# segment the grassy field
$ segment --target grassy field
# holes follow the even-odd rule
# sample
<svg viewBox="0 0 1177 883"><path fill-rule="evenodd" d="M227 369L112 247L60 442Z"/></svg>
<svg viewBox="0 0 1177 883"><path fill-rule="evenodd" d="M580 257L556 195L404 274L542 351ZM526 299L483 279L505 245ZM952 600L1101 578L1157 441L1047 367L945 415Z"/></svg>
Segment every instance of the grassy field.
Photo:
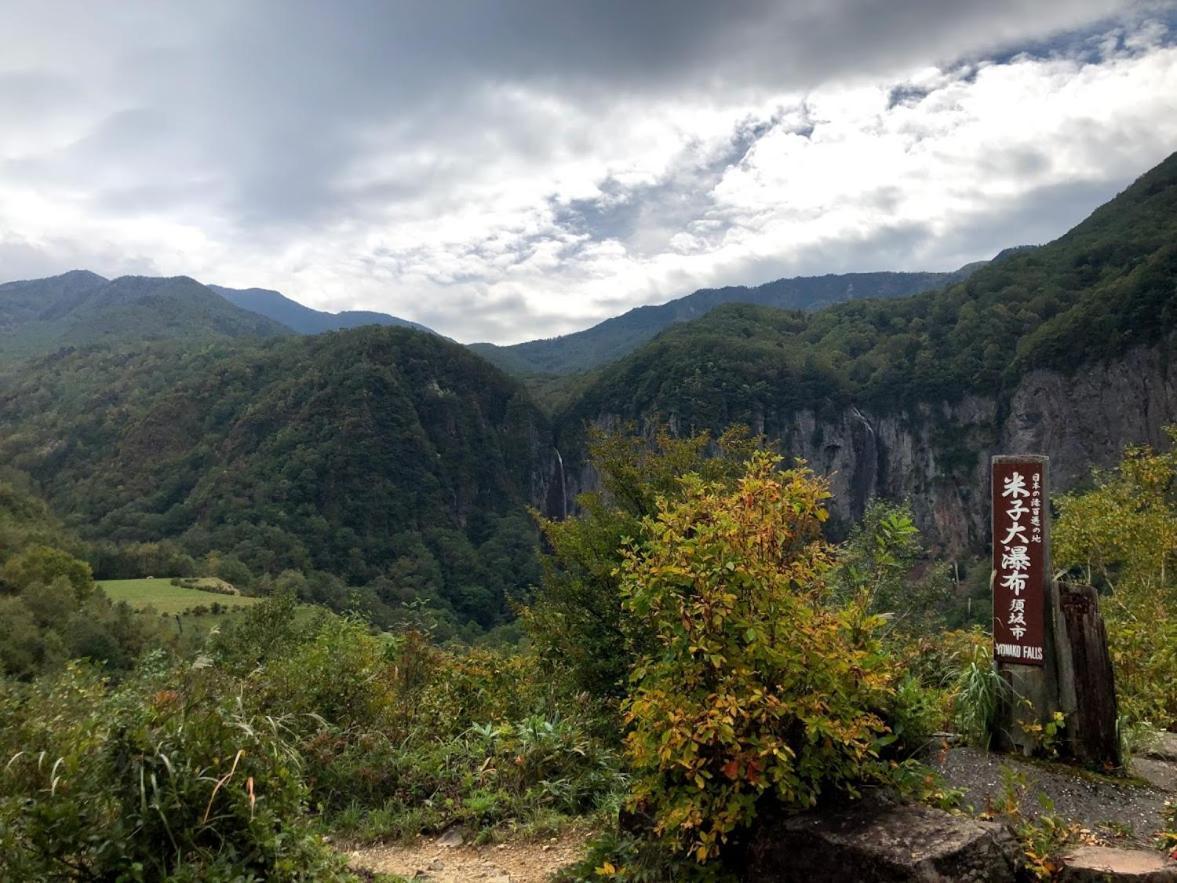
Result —
<svg viewBox="0 0 1177 883"><path fill-rule="evenodd" d="M199 606L211 607L214 602L228 608L243 607L257 603L257 598L228 595L175 586L166 578L109 580L99 581L99 585L112 601L124 601L134 608L141 609L149 606L163 614L180 614Z"/></svg>

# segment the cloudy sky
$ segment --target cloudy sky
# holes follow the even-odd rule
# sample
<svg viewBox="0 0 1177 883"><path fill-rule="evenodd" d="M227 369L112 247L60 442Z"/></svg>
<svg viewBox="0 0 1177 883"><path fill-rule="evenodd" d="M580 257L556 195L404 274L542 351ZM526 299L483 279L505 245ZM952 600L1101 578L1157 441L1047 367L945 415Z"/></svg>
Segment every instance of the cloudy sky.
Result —
<svg viewBox="0 0 1177 883"><path fill-rule="evenodd" d="M1013 245L1051 240L1177 148L1177 6L1104 0L787 0L783 2L398 0L63 3L0 1L0 282L85 267L103 274L184 274L233 287L267 286L321 309L374 308L423 322L459 340L515 341L577 330L605 317L712 285L762 282L783 276L886 269L946 270Z"/></svg>

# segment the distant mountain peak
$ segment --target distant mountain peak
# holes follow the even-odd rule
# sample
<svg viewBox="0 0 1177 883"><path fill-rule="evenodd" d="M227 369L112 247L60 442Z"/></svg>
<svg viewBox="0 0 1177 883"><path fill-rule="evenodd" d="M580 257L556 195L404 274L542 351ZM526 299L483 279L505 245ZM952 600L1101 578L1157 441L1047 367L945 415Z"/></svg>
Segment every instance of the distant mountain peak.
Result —
<svg viewBox="0 0 1177 883"><path fill-rule="evenodd" d="M217 285L207 286L236 306L267 317L281 323L299 334L315 334L333 330L342 330L370 325L393 326L405 327L435 335L433 330L416 322L377 312L361 311L345 311L337 313L316 310L299 303L275 290L257 288L235 289Z"/></svg>
<svg viewBox="0 0 1177 883"><path fill-rule="evenodd" d="M291 330L269 318L236 307L189 276L157 277L126 275L110 280L86 270L75 270L53 277L0 284L0 361L24 358L71 347L118 344L167 339L261 338L287 335Z"/></svg>

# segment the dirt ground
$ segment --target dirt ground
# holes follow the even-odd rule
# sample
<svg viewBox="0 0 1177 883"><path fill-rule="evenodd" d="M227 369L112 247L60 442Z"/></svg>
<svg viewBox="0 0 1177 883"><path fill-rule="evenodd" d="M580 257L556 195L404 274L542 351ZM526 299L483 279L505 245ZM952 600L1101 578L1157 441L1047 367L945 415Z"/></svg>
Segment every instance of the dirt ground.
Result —
<svg viewBox="0 0 1177 883"><path fill-rule="evenodd" d="M580 859L590 832L580 829L563 832L558 836L546 839L508 842L499 844L447 846L442 844L447 838L422 838L408 846L393 845L360 847L346 853L352 868L434 883L464 883L469 880L487 883L540 883L549 879L555 871Z"/></svg>
<svg viewBox="0 0 1177 883"><path fill-rule="evenodd" d="M1142 757L1134 761L1133 776L1121 779L1096 775L1060 765L1043 764L958 746L931 760L951 786L965 790L964 804L979 814L1000 805L1006 792L1006 769L1016 774L1021 783L1020 813L1030 818L1046 811L1082 825L1103 842L1127 846L1153 846L1154 835L1160 828L1165 800L1177 799L1177 754L1172 758ZM576 827L551 838L480 845L461 843L458 832L420 839L409 845L360 846L345 852L354 869L433 883L544 883L558 870L580 859L591 831Z"/></svg>
<svg viewBox="0 0 1177 883"><path fill-rule="evenodd" d="M1032 817L1046 811L1078 823L1108 841L1148 846L1162 823L1162 811L1166 800L1177 796L1165 787L1170 782L1177 789L1177 765L1142 759L1133 768L1136 777L1119 780L1106 776L1098 776L1064 766L1033 763L1009 756L987 753L972 748L958 747L943 753L935 763L951 785L965 790L964 803L980 813L1000 801L1004 788L1003 769L1011 770L1024 779L1026 785L1019 808L1023 815ZM1054 808L1045 808L1037 797L1044 794Z"/></svg>

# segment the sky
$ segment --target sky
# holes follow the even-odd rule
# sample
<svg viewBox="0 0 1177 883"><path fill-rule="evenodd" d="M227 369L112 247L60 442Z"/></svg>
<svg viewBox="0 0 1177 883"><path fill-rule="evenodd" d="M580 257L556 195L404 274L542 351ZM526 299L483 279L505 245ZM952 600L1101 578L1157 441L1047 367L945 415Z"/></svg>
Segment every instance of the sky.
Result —
<svg viewBox="0 0 1177 883"><path fill-rule="evenodd" d="M1013 245L1042 243L1057 237L1177 148L1177 5L1103 0L786 0L647 0L451 2L447 0L253 0L108 3L0 0L0 282L86 268L105 275L185 275L226 286L274 288L316 309L376 309L423 323L458 340L506 343L576 331L631 308L719 285L756 284L786 276L881 270L950 270Z"/></svg>

